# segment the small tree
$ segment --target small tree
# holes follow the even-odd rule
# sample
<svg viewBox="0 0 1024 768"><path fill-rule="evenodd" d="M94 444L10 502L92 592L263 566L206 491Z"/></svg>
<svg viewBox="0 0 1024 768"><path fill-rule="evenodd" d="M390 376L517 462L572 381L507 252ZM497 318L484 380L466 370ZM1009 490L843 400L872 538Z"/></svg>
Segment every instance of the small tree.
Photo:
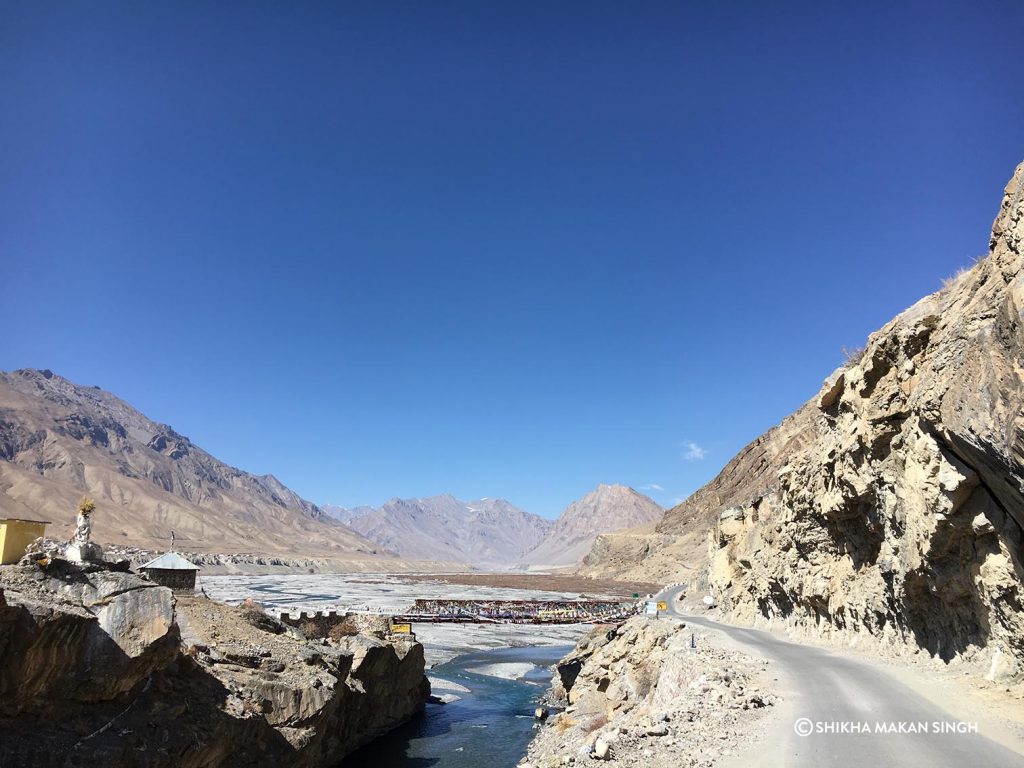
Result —
<svg viewBox="0 0 1024 768"><path fill-rule="evenodd" d="M857 364L862 358L866 350L866 346L854 347L841 346L841 351L845 359L845 365L850 366Z"/></svg>

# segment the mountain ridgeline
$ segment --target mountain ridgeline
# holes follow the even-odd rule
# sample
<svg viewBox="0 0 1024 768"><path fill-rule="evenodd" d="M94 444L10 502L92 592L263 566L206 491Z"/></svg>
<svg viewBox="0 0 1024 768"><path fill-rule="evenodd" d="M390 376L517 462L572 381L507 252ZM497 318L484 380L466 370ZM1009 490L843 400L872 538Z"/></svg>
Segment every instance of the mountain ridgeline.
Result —
<svg viewBox="0 0 1024 768"><path fill-rule="evenodd" d="M201 551L244 552L365 559L382 557L381 548L324 513L270 475L254 475L223 463L168 426L155 422L119 398L96 387L80 386L48 370L21 370L0 374L0 514L50 520L49 536L66 537L72 532L77 499L85 493L95 498L99 508L94 518L95 535L103 543L166 549L172 529L186 548Z"/></svg>
<svg viewBox="0 0 1024 768"><path fill-rule="evenodd" d="M544 568L576 565L589 550L598 535L661 519L664 510L652 500L632 489L619 485L603 485L572 504L554 522L524 511L501 499L488 499L466 502L449 495L410 499L392 499L380 507L360 507L348 509L326 504L323 509L382 547L411 558L489 566Z"/></svg>
<svg viewBox="0 0 1024 768"><path fill-rule="evenodd" d="M493 566L514 563L543 539L551 525L550 521L522 510L502 499L484 499L466 502L447 494L430 497L410 499L391 499L379 508L363 507L348 509L324 504L325 511L376 543L407 558Z"/></svg>
<svg viewBox="0 0 1024 768"><path fill-rule="evenodd" d="M404 570L420 563L427 567L560 567L574 565L590 548L597 535L660 519L663 511L654 501L624 486L603 485L572 505L554 522L525 511L500 498L463 502L450 495L413 499L393 499L378 508L317 507L269 475L254 475L222 462L167 425L153 421L121 399L96 387L80 386L46 369L0 373L0 515L51 520L49 535L59 539L71 535L76 502L84 493L96 499L99 510L94 519L96 538L104 544L166 549L173 530L183 549L199 552L327 558L344 562L356 570Z"/></svg>
<svg viewBox="0 0 1024 768"><path fill-rule="evenodd" d="M602 484L595 490L568 506L553 525L539 544L525 555L522 562L529 566L575 566L590 551L598 535L647 524L660 520L664 513L662 507L648 497L626 486Z"/></svg>

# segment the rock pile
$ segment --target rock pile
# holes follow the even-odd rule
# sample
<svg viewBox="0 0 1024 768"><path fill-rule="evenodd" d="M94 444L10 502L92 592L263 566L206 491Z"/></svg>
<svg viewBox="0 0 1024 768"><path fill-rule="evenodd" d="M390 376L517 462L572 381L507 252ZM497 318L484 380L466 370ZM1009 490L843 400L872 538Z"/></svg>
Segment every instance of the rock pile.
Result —
<svg viewBox="0 0 1024 768"><path fill-rule="evenodd" d="M585 763L595 760L626 766L711 766L721 757L734 753L752 738L754 730L776 698L761 688L768 662L716 647L705 636L691 649L691 630L676 623L637 617L614 629L603 628L580 641L576 649L558 664L549 704L565 708L541 725L522 765L540 768Z"/></svg>

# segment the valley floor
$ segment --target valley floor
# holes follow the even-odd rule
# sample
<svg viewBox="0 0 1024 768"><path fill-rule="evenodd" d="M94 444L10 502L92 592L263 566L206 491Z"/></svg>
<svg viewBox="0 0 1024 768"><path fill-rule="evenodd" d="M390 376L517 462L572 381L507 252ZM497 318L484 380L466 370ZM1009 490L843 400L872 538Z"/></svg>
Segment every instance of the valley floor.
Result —
<svg viewBox="0 0 1024 768"><path fill-rule="evenodd" d="M557 600L581 597L580 583L558 578L535 584L529 589L456 583L429 577L386 574L293 574L289 575L215 575L202 578L204 588L212 598L236 604L250 597L272 613L310 611L363 611L396 614L405 612L416 598L435 599L526 599ZM428 668L470 651L509 647L571 645L590 628L585 625L482 625L414 623L413 629L424 648ZM590 588L585 594L597 597L617 597L595 588L595 582L584 580Z"/></svg>
<svg viewBox="0 0 1024 768"><path fill-rule="evenodd" d="M430 574L414 574L398 577L405 582L438 582L450 584L524 590L538 590L555 591L593 596L630 598L633 594L642 595L653 594L661 589L661 585L647 582L621 581L605 578L594 578L567 573L469 572L454 572Z"/></svg>

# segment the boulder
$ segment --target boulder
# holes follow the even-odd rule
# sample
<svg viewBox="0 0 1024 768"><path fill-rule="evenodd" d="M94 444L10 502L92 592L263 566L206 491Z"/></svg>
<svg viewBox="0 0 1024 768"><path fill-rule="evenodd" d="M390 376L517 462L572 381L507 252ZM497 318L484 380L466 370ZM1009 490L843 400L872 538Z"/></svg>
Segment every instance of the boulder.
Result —
<svg viewBox="0 0 1024 768"><path fill-rule="evenodd" d="M64 562L42 569L35 566L8 567L0 570L0 580L6 595L6 605L0 609L0 651L5 661L0 671L0 714L13 717L23 713L62 711L70 702L83 704L111 699L134 688L138 683L173 660L179 653L178 628L174 621L173 598L170 590L144 581L131 574L78 569Z"/></svg>

